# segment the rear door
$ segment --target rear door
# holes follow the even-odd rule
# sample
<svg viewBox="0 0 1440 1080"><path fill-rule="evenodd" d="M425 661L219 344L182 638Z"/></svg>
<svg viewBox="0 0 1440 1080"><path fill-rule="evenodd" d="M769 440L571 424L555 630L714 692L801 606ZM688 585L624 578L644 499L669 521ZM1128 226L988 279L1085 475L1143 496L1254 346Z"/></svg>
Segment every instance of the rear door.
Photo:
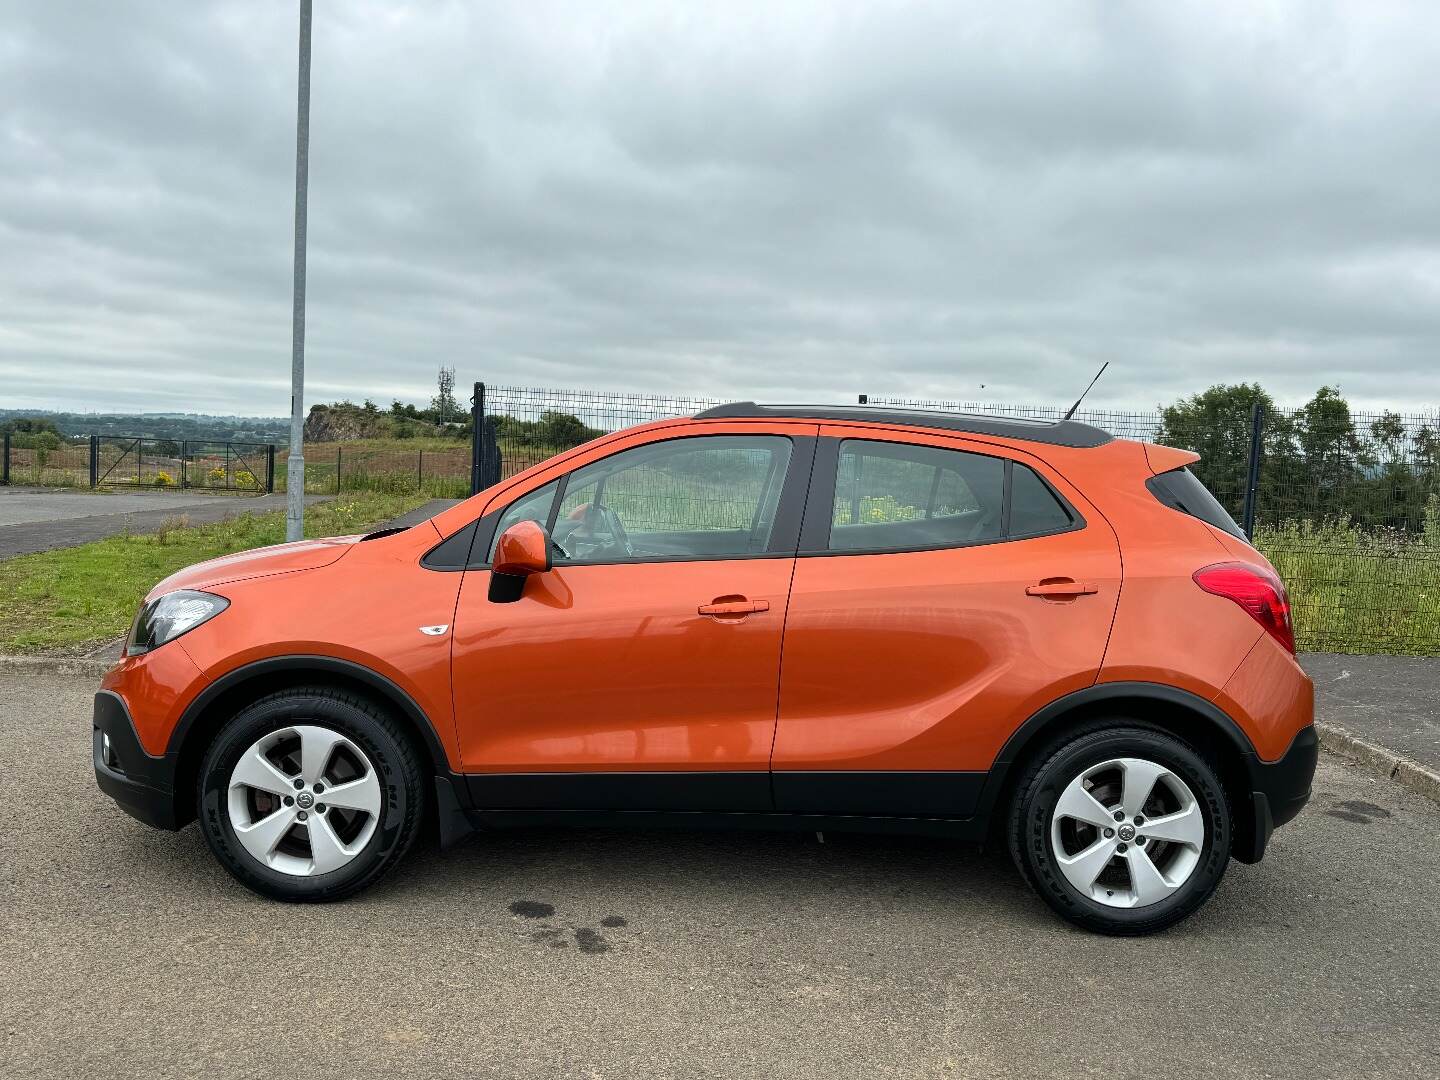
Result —
<svg viewBox="0 0 1440 1080"><path fill-rule="evenodd" d="M1039 460L1013 449L945 435L891 433L838 426L822 427L786 624L779 714L772 765L777 808L796 812L965 816L972 811L987 769L1014 728L1050 700L1093 683L1102 661L1122 575L1115 532L1074 487Z"/></svg>

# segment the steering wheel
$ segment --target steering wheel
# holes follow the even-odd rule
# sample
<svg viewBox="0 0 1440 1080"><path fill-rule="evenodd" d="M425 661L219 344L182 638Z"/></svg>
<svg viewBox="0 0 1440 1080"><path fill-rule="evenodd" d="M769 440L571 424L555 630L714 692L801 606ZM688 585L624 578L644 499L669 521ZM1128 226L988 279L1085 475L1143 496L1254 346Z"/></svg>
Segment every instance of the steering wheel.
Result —
<svg viewBox="0 0 1440 1080"><path fill-rule="evenodd" d="M557 524L557 539L568 558L583 561L605 553L618 552L633 558L634 552L627 533L617 513L608 506L587 504L571 512L570 516L573 526L562 533L562 528Z"/></svg>
<svg viewBox="0 0 1440 1080"><path fill-rule="evenodd" d="M596 515L597 523L591 527L592 535L602 536L607 532L610 538L610 546L618 547L626 557L633 557L634 551L625 528L619 516L613 508L604 505L592 508L592 512ZM605 527L603 531L596 526L602 522Z"/></svg>

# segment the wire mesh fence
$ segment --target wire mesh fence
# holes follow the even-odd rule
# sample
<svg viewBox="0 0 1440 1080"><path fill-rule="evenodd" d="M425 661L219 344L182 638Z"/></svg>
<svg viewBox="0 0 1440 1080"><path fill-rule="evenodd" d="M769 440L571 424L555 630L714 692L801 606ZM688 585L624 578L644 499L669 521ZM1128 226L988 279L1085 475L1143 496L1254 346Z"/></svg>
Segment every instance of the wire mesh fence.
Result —
<svg viewBox="0 0 1440 1080"><path fill-rule="evenodd" d="M692 414L721 403L719 399L695 397L486 385L483 390L482 408L487 421L481 435L485 443L485 473L491 481L506 478L561 452L611 432L657 420Z"/></svg>
<svg viewBox="0 0 1440 1080"><path fill-rule="evenodd" d="M1239 522L1244 520L1248 495L1254 523L1254 542L1278 568L1291 588L1300 648L1314 650L1440 654L1440 416L1353 413L1339 400L1322 397L1305 409L1265 411L1257 429L1247 409L1223 416L1177 409L1146 411L1080 409L1074 417L1123 438L1156 442L1200 453L1194 471ZM603 434L648 421L691 414L720 403L720 399L500 386L485 388L483 437L493 438L488 479L499 479ZM931 409L1050 420L1060 420L1065 410L1052 406L1003 404L862 395L859 403L880 407ZM1252 445L1258 442L1257 472L1251 484Z"/></svg>
<svg viewBox="0 0 1440 1080"><path fill-rule="evenodd" d="M93 487L112 487L197 489L255 494L269 490L271 449L268 444L219 441L194 441L138 436L97 436L92 439L91 475Z"/></svg>
<svg viewBox="0 0 1440 1080"><path fill-rule="evenodd" d="M175 489L197 489L254 494L268 490L271 447L267 444L219 441L190 441L147 436L74 436L61 441L49 433L40 435L14 434L4 437L4 458L0 462L0 479L11 484L56 487Z"/></svg>
<svg viewBox="0 0 1440 1080"><path fill-rule="evenodd" d="M89 439L54 445L55 440L13 436L4 438L3 457L0 461L0 475L8 484L50 487L80 487L89 485Z"/></svg>
<svg viewBox="0 0 1440 1080"><path fill-rule="evenodd" d="M380 440L350 440L339 442L305 444L305 491L311 494L337 494L367 491L394 494L422 494L434 498L463 498L471 494L471 450L469 442L397 447L394 443ZM275 490L288 490L289 468L283 452L277 454Z"/></svg>

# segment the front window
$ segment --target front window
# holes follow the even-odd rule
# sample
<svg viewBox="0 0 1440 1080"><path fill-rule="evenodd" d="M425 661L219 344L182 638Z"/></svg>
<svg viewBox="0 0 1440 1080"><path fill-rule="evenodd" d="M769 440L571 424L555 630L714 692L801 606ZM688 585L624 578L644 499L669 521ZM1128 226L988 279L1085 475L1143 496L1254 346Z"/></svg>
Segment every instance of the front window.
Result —
<svg viewBox="0 0 1440 1080"><path fill-rule="evenodd" d="M514 503L504 514L495 534L525 518L549 525L557 565L675 559L727 558L767 552L793 444L787 437L763 436L708 436L678 439L635 447L586 466L567 476L558 506L554 506L557 484L551 484Z"/></svg>
<svg viewBox="0 0 1440 1080"><path fill-rule="evenodd" d="M547 525L559 482L555 481L543 486L518 500L507 508L497 525L491 540L489 555L487 561L493 560L495 550L500 536L509 528L522 521L532 521L542 526Z"/></svg>

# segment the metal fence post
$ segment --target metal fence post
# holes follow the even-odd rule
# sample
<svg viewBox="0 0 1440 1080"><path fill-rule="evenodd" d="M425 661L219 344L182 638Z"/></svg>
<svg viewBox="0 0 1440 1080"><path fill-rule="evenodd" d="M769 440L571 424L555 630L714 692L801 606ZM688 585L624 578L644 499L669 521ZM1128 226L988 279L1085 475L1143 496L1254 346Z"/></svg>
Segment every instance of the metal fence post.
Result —
<svg viewBox="0 0 1440 1080"><path fill-rule="evenodd" d="M342 447L337 446L336 469L335 493L338 497L341 491L342 452Z"/></svg>
<svg viewBox="0 0 1440 1080"><path fill-rule="evenodd" d="M274 493L275 469L275 448L274 444L267 444L266 449L266 472L265 489L268 495Z"/></svg>
<svg viewBox="0 0 1440 1080"><path fill-rule="evenodd" d="M417 471L417 493L423 491L423 449L418 450Z"/></svg>
<svg viewBox="0 0 1440 1080"><path fill-rule="evenodd" d="M1243 505L1243 530L1247 539L1253 539L1262 445L1264 409L1260 402L1252 404L1251 417L1248 467L1248 473Z"/></svg>
<svg viewBox="0 0 1440 1080"><path fill-rule="evenodd" d="M98 486L99 478L99 436L92 434L89 438L89 485L92 489Z"/></svg>
<svg viewBox="0 0 1440 1080"><path fill-rule="evenodd" d="M3 436L3 463L0 463L0 484L9 485L11 469L10 461L11 453L11 435L8 431Z"/></svg>
<svg viewBox="0 0 1440 1080"><path fill-rule="evenodd" d="M180 444L180 486L183 491L188 485L188 469L189 447L188 440L182 440Z"/></svg>
<svg viewBox="0 0 1440 1080"><path fill-rule="evenodd" d="M482 488L482 456L485 402L485 385L481 382L475 382L472 398L472 460L470 494L477 494Z"/></svg>

